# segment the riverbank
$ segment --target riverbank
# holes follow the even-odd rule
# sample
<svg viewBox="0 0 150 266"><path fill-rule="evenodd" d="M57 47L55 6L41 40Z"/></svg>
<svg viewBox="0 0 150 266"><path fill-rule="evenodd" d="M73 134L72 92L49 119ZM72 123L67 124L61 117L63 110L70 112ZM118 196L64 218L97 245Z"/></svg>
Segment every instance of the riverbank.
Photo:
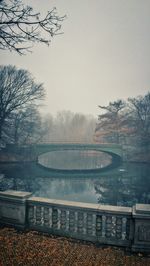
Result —
<svg viewBox="0 0 150 266"><path fill-rule="evenodd" d="M142 163L150 163L150 148L146 151L145 149L134 145L135 146L127 145L123 145L123 161L125 162Z"/></svg>
<svg viewBox="0 0 150 266"><path fill-rule="evenodd" d="M15 151L3 148L3 149L0 150L0 163L10 163L27 162L32 162L36 161L35 157L30 150L27 150L19 149Z"/></svg>
<svg viewBox="0 0 150 266"><path fill-rule="evenodd" d="M13 266L17 265L26 266L34 265L39 266L80 266L122 266L138 266L150 266L150 256L144 257L141 253L137 254L129 254L123 250L118 248L104 247L98 247L93 244L74 240L61 237L55 237L50 235L33 232L27 232L17 231L14 229L5 227L0 229L0 266Z"/></svg>

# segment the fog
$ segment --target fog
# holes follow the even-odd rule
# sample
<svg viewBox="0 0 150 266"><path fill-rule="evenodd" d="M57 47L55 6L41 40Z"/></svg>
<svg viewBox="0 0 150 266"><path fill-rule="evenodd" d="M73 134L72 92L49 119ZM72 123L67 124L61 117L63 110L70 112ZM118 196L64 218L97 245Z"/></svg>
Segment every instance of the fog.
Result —
<svg viewBox="0 0 150 266"><path fill-rule="evenodd" d="M123 1L117 0L96 0L92 1L88 0L77 1L69 0L64 0L60 1L56 0L46 0L42 3L40 0L32 1L26 0L23 2L32 6L36 11L45 12L56 6L59 14L62 15L66 14L68 16L62 24L62 30L63 34L54 37L49 47L39 44L33 47L32 52L24 56L20 56L13 52L0 50L0 56L1 64L10 64L15 65L19 68L24 68L30 71L38 82L43 82L46 90L47 95L44 104L41 110L45 113L49 112L55 115L59 110L69 110L73 112L78 112L86 114L92 114L96 116L99 112L98 105L106 105L111 101L121 98L136 97L137 95L147 93L150 82L150 56L149 49L150 37L149 32L150 18L149 14L150 6L150 0L127 0Z"/></svg>

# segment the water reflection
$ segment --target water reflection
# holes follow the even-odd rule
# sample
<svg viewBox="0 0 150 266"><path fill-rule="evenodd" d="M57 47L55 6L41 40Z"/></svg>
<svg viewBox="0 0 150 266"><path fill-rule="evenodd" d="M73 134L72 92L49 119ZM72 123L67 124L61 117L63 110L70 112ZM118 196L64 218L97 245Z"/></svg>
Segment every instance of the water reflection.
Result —
<svg viewBox="0 0 150 266"><path fill-rule="evenodd" d="M150 203L150 166L145 164L123 164L119 169L115 169L110 172L95 174L71 174L73 175L67 174L55 173L44 169L34 163L30 163L26 164L0 164L0 190L12 189L32 192L36 196L46 197L51 198L69 200L96 203L118 205L131 206L136 203ZM120 171L120 169L124 169L124 171Z"/></svg>
<svg viewBox="0 0 150 266"><path fill-rule="evenodd" d="M38 161L40 164L46 167L55 169L70 170L74 169L75 170L82 170L102 168L108 166L111 162L111 156L103 152L92 150L79 150L75 149L77 150L68 150L54 151L43 154L39 156Z"/></svg>

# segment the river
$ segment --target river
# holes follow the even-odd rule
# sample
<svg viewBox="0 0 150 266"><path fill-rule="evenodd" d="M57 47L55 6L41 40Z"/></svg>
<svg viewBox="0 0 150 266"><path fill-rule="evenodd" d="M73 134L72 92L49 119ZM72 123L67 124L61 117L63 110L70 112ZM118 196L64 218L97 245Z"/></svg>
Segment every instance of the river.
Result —
<svg viewBox="0 0 150 266"><path fill-rule="evenodd" d="M123 206L131 206L137 203L150 203L150 165L137 163L123 163L117 168L108 171L96 173L81 173L71 172L66 173L54 171L49 169L46 169L35 163L0 163L0 190L3 191L9 189L32 192L34 196L37 196L50 198L84 202L91 203L96 203Z"/></svg>

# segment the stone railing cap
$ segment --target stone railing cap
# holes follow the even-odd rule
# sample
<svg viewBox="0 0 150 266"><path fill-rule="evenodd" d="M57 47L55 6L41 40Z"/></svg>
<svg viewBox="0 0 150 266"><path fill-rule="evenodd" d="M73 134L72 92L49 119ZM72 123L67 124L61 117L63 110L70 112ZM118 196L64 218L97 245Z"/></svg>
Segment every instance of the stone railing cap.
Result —
<svg viewBox="0 0 150 266"><path fill-rule="evenodd" d="M7 190L3 192L0 192L0 197L8 197L6 198L11 197L18 198L22 199L27 198L33 194L29 192L19 191L11 190Z"/></svg>
<svg viewBox="0 0 150 266"><path fill-rule="evenodd" d="M119 213L121 214L125 214L130 215L132 210L132 208L130 207L119 206L107 205L99 205L99 211L102 211L110 213L111 212L115 213L115 212L119 214Z"/></svg>
<svg viewBox="0 0 150 266"><path fill-rule="evenodd" d="M132 211L133 210L129 207L115 206L108 205L104 205L89 203L79 202L63 200L55 199L50 199L46 198L36 197L33 196L28 199L28 202L31 202L35 204L51 204L67 208L68 207L78 208L82 208L92 210L92 209L99 212L105 212L117 214L125 214L130 215Z"/></svg>
<svg viewBox="0 0 150 266"><path fill-rule="evenodd" d="M49 203L55 205L59 205L63 207L71 207L82 208L95 209L97 210L99 206L98 204L87 203L81 202L70 201L64 200L55 199L51 199L39 197L30 197L28 200L28 202L39 203L46 203L44 204Z"/></svg>
<svg viewBox="0 0 150 266"><path fill-rule="evenodd" d="M135 212L138 213L146 214L150 214L150 204L136 204L135 208Z"/></svg>

